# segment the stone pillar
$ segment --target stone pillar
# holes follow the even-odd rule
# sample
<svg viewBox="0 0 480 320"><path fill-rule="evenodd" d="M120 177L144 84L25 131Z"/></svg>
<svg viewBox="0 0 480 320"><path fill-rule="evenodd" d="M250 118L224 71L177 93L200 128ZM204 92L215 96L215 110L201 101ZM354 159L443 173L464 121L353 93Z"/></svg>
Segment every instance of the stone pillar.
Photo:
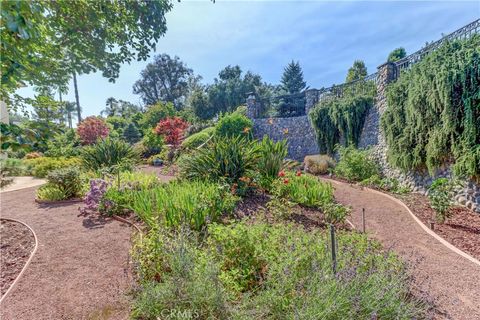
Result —
<svg viewBox="0 0 480 320"><path fill-rule="evenodd" d="M314 89L310 89L305 91L305 112L307 116L310 110L318 101L318 90Z"/></svg>
<svg viewBox="0 0 480 320"><path fill-rule="evenodd" d="M396 79L398 74L396 64L391 62L388 62L381 65L377 68L378 72L376 83L377 87L377 95L376 99L380 114L381 116L386 109L386 88L388 84Z"/></svg>
<svg viewBox="0 0 480 320"><path fill-rule="evenodd" d="M387 107L386 92L387 85L396 79L397 75L397 68L395 64L396 63L388 62L378 66L378 73L376 81L377 93L374 106L375 110L370 110L374 113L376 113L375 120L376 121L375 126L377 128L376 133L377 137L376 138L377 143L373 149L373 156L379 164L384 175L391 177L394 170L391 169L387 162L387 155L386 157L387 149L386 140L380 125L380 119Z"/></svg>
<svg viewBox="0 0 480 320"><path fill-rule="evenodd" d="M256 97L255 93L249 93L246 101L247 107L247 109L246 114L248 118L253 119L257 116L257 108Z"/></svg>

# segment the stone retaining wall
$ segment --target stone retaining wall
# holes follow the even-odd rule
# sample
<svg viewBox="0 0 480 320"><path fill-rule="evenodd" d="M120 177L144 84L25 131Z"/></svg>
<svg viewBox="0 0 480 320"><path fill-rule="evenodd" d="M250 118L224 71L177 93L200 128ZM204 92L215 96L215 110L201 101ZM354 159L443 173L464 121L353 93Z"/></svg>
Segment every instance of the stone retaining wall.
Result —
<svg viewBox="0 0 480 320"><path fill-rule="evenodd" d="M376 80L377 94L374 105L369 111L366 117L364 126L359 143L360 148L371 147L373 156L381 168L382 172L385 176L397 179L403 185L408 187L413 191L426 195L433 180L440 177L452 178L451 170L449 166L439 169L436 174L431 178L427 172L414 172L404 173L390 166L387 161L387 145L380 126L380 119L387 106L386 99L386 88L389 83L395 80L399 73L394 63L386 63L378 67L378 72ZM256 103L254 95L250 95L247 100L247 115L254 121L254 137L261 139L265 134L276 141L287 138L289 145L289 157L302 162L306 155L319 153L314 130L307 116L287 118L255 119L260 105ZM473 181L468 180L460 182L453 195L457 204L464 206L475 212L480 213L480 185ZM319 90L311 89L305 92L306 109L307 113L318 101Z"/></svg>
<svg viewBox="0 0 480 320"><path fill-rule="evenodd" d="M252 119L254 123L254 137L258 139L262 139L264 135L269 136L272 140L277 141L284 139L288 140L288 154L290 158L301 162L306 155L317 154L319 153L314 131L310 124L307 116L299 116L301 117L281 118L259 119Z"/></svg>

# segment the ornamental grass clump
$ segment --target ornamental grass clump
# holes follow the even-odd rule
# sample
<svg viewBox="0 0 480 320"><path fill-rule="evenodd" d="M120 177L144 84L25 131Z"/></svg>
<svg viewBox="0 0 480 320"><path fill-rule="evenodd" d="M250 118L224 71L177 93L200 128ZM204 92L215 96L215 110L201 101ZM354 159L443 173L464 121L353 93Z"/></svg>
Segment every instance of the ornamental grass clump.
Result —
<svg viewBox="0 0 480 320"><path fill-rule="evenodd" d="M189 226L195 230L200 230L209 222L217 221L221 215L231 213L238 198L230 193L230 189L226 186L222 186L218 184L204 181L181 181L183 182L172 181L170 183L149 189L140 190L132 194L131 202L128 207L139 216L151 228L157 228L160 226L164 226L168 228L176 228L184 224Z"/></svg>
<svg viewBox="0 0 480 320"><path fill-rule="evenodd" d="M272 193L278 197L286 198L298 204L308 207L321 208L333 202L334 199L333 194L333 186L329 183L319 181L316 177L297 171L297 173L281 171L279 174L279 178L273 184Z"/></svg>
<svg viewBox="0 0 480 320"><path fill-rule="evenodd" d="M199 150L189 157L184 158L180 164L180 175L185 178L191 180L207 180L215 182L226 183L230 185L235 184L240 187L245 184L245 178L254 174L258 167L257 166L260 156L260 149L257 143L253 141L249 141L244 138L238 137L214 137L209 145Z"/></svg>
<svg viewBox="0 0 480 320"><path fill-rule="evenodd" d="M259 143L260 155L257 167L258 171L260 174L260 185L269 191L273 182L277 177L279 172L284 168L285 160L287 156L288 152L288 145L286 140L275 142L265 135Z"/></svg>
<svg viewBox="0 0 480 320"><path fill-rule="evenodd" d="M106 172L113 171L117 172L119 168L127 169L131 169L138 160L139 156L129 144L120 140L108 138L99 141L91 146L83 147L80 158L85 169L97 172Z"/></svg>

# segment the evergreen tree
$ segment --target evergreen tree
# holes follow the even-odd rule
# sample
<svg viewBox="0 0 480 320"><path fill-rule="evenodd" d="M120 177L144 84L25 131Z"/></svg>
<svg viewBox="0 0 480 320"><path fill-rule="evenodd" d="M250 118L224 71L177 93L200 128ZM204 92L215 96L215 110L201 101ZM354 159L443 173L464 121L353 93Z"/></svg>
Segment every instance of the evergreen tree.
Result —
<svg viewBox="0 0 480 320"><path fill-rule="evenodd" d="M296 62L292 61L284 68L284 72L282 76L281 83L284 90L291 94L300 92L306 87L306 83L303 77L303 72L300 65L298 61Z"/></svg>
<svg viewBox="0 0 480 320"><path fill-rule="evenodd" d="M406 50L402 47L401 47L394 49L389 55L387 61L390 62L395 62L405 57L406 57Z"/></svg>
<svg viewBox="0 0 480 320"><path fill-rule="evenodd" d="M141 137L140 133L137 127L132 123L130 123L126 128L124 131L123 136L125 140L131 144L133 144L139 141Z"/></svg>
<svg viewBox="0 0 480 320"><path fill-rule="evenodd" d="M350 82L361 79L365 78L368 74L367 69L364 62L361 60L355 60L352 67L348 69L348 73L346 78L346 82Z"/></svg>

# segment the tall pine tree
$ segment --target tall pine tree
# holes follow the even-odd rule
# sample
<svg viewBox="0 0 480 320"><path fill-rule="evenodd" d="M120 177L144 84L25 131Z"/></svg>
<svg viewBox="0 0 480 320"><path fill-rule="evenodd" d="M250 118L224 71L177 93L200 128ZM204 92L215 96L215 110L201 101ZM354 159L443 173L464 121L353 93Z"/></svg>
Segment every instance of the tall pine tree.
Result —
<svg viewBox="0 0 480 320"><path fill-rule="evenodd" d="M350 68L349 68L346 79L346 82L350 82L361 79L365 78L368 74L367 69L364 62L361 60L355 60L352 67Z"/></svg>
<svg viewBox="0 0 480 320"><path fill-rule="evenodd" d="M296 62L292 61L284 68L284 72L281 79L281 83L284 90L285 90L290 94L301 92L306 87L306 83L303 78L303 72L300 65L298 61Z"/></svg>

